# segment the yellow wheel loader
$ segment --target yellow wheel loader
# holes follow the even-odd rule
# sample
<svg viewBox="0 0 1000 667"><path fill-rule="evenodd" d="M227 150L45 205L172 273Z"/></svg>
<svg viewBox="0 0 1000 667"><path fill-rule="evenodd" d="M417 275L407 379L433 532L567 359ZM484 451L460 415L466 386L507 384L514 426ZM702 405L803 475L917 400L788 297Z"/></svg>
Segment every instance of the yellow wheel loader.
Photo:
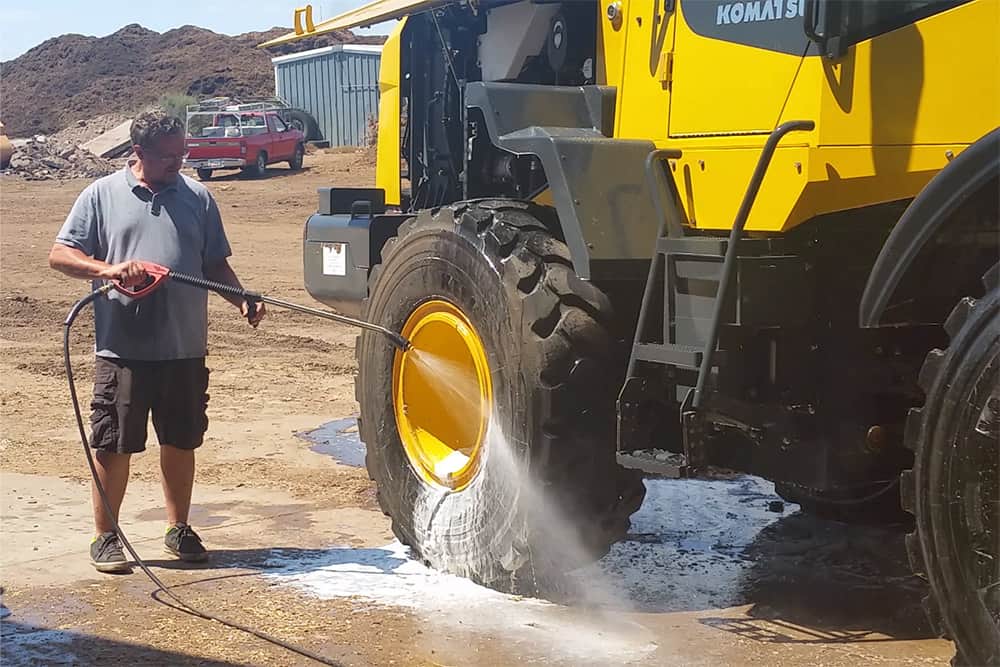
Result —
<svg viewBox="0 0 1000 667"><path fill-rule="evenodd" d="M397 536L433 565L496 587L531 591L560 572L602 555L625 531L644 494L641 474L695 477L713 465L763 476L806 511L854 521L914 521L907 543L912 564L929 581L936 627L956 641L960 663L1000 665L1000 281L998 277L998 202L1000 198L1000 4L994 0L464 0L382 0L315 25L307 7L296 12L296 31L273 43L399 18L382 52L376 189L322 189L318 213L307 221L304 242L305 284L315 299L405 334L417 353L396 351L372 334L359 337L357 394L368 468Z"/></svg>
<svg viewBox="0 0 1000 667"><path fill-rule="evenodd" d="M8 165L13 152L13 147L6 134L2 122L0 122L0 168L6 168Z"/></svg>

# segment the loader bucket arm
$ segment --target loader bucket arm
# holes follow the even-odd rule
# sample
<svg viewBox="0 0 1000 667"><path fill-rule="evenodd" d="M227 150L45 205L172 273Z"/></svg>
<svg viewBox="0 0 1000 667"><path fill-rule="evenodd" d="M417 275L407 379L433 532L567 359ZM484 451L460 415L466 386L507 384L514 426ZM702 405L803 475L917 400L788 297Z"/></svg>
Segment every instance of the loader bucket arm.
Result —
<svg viewBox="0 0 1000 667"><path fill-rule="evenodd" d="M272 47L339 30L372 25L385 21L424 12L445 5L455 3L455 0L376 0L370 3L316 24L311 23L311 6L296 10L295 30L287 34L259 45L259 48ZM300 17L306 15L306 24L303 29Z"/></svg>

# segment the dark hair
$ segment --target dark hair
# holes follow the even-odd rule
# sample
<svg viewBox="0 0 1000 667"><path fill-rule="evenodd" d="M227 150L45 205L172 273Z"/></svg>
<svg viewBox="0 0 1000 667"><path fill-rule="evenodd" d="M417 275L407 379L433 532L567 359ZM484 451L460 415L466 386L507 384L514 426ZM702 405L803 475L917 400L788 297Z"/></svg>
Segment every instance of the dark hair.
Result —
<svg viewBox="0 0 1000 667"><path fill-rule="evenodd" d="M160 138L182 133L184 128L181 120L173 116L160 112L155 111L141 114L133 120L130 130L130 136L133 145L138 145L144 148L151 148Z"/></svg>

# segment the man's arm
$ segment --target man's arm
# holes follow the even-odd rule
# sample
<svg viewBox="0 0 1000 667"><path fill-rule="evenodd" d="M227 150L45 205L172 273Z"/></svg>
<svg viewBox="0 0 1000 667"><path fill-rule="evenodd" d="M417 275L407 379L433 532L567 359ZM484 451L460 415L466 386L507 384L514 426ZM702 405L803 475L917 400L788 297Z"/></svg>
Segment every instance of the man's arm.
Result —
<svg viewBox="0 0 1000 667"><path fill-rule="evenodd" d="M206 279L241 289L242 285L226 258L202 268ZM239 309L244 316L248 316L250 311L249 304L241 297L233 295L223 294L224 298ZM265 315L265 304L259 301L256 305L256 311L252 317L248 317L248 320L255 328Z"/></svg>
<svg viewBox="0 0 1000 667"><path fill-rule="evenodd" d="M49 264L51 268L71 277L92 280L96 279L111 280L118 280L127 286L131 286L139 284L146 279L147 274L139 261L127 261L112 265L89 256L79 249L60 243L55 243L50 251Z"/></svg>

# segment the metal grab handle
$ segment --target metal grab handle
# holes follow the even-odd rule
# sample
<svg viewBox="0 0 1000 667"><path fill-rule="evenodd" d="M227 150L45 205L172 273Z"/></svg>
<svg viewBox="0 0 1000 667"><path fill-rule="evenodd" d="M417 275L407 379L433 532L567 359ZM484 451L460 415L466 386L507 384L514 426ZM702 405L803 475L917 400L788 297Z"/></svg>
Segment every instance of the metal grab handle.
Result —
<svg viewBox="0 0 1000 667"><path fill-rule="evenodd" d="M738 243L752 207L760 188L764 176L778 144L783 137L792 131L811 131L816 127L813 121L800 120L783 123L771 133L760 156L739 209L729 237L715 302L708 338L705 345L692 404L693 409L699 409L707 378L711 371L713 358L717 345L724 304L737 254Z"/></svg>
<svg viewBox="0 0 1000 667"><path fill-rule="evenodd" d="M655 168L663 159L678 159L683 153L677 149L657 149L650 152L645 161L645 176L653 198L654 205L660 224L657 237L654 241L653 255L651 259L637 321L632 350L630 354L626 378L632 377L636 363L634 351L635 345L641 342L652 295L652 290L661 257L657 247L659 238L668 233L672 236L679 236L683 234L679 221L672 216L668 216L660 191L660 180L656 175ZM673 189L668 181L668 189L673 195Z"/></svg>
<svg viewBox="0 0 1000 667"><path fill-rule="evenodd" d="M679 159L683 153L677 149L657 149L650 152L645 161L644 171L648 186L651 191L657 215L661 223L659 235L663 237L664 231L668 231L670 236L679 236L683 233L678 220L668 215L660 191L661 179L657 178L655 167L665 159ZM669 186L669 181L667 190L673 190Z"/></svg>

